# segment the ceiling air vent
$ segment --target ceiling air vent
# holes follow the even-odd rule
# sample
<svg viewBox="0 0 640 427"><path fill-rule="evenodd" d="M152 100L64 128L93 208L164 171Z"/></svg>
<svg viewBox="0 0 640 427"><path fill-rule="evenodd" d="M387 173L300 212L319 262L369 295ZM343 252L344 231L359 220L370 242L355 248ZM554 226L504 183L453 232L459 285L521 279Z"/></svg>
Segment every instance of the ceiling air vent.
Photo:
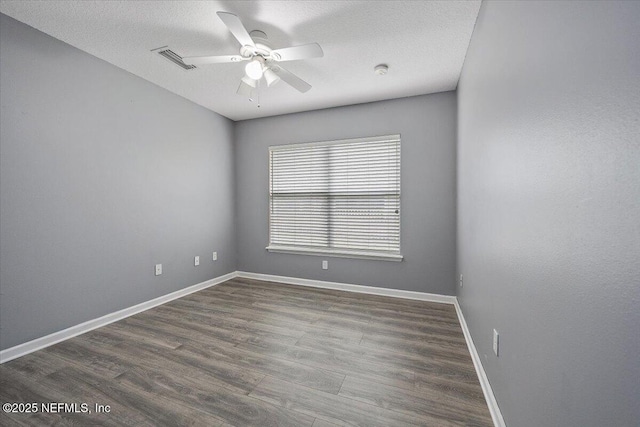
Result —
<svg viewBox="0 0 640 427"><path fill-rule="evenodd" d="M181 68L185 70L191 70L197 67L194 65L187 65L182 61L182 57L168 48L168 46L164 46L159 48L151 50L157 53L168 60L177 65Z"/></svg>

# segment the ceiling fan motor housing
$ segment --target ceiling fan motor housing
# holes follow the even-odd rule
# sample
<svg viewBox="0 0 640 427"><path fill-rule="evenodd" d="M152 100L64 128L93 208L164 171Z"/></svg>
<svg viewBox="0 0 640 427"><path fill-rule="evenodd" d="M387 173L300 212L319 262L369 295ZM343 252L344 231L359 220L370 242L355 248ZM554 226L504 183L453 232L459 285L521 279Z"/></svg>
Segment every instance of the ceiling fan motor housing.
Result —
<svg viewBox="0 0 640 427"><path fill-rule="evenodd" d="M272 49L269 43L267 35L263 32L258 30L254 30L249 33L251 37L255 43L255 46L249 46L247 45L242 47L240 52L243 57L249 58L255 56L259 56L268 59L272 56Z"/></svg>

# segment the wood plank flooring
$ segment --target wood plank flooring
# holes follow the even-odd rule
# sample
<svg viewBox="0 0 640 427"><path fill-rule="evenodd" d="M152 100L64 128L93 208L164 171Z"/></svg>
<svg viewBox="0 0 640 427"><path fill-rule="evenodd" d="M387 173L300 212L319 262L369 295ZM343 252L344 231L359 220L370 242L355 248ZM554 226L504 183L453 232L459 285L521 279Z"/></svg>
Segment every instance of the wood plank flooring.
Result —
<svg viewBox="0 0 640 427"><path fill-rule="evenodd" d="M0 402L39 402L87 403L91 413L0 413L0 425L100 425L171 426L190 425L238 427L251 426L493 426L453 305L441 304L295 286L238 278L193 294L9 362L0 366ZM94 404L110 405L110 413L95 413Z"/></svg>

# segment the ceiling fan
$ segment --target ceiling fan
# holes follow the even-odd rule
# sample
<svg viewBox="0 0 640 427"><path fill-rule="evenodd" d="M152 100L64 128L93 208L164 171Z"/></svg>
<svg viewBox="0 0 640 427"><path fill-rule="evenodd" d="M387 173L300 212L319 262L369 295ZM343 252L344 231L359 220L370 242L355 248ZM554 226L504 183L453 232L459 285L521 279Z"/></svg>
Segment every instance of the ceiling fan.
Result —
<svg viewBox="0 0 640 427"><path fill-rule="evenodd" d="M323 57L323 51L319 44L313 43L278 49L272 49L268 42L266 34L261 31L248 32L237 15L226 12L217 12L217 14L241 45L239 55L206 56L186 57L182 58L184 63L190 65L200 65L248 61L245 67L245 76L242 77L237 93L248 97L254 101L263 78L269 88L281 80L303 93L311 89L311 85L279 65L280 62L299 60L319 57Z"/></svg>

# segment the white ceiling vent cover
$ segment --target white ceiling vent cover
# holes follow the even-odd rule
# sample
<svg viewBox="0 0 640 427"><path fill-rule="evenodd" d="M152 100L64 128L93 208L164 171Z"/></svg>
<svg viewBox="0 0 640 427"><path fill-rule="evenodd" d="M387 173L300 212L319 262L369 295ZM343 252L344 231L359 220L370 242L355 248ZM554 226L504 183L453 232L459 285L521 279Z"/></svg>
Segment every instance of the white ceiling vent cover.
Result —
<svg viewBox="0 0 640 427"><path fill-rule="evenodd" d="M155 52L166 59L177 65L184 70L191 70L197 67L194 65L187 65L182 61L182 57L168 48L168 46L162 46L164 47L157 48L150 51Z"/></svg>

